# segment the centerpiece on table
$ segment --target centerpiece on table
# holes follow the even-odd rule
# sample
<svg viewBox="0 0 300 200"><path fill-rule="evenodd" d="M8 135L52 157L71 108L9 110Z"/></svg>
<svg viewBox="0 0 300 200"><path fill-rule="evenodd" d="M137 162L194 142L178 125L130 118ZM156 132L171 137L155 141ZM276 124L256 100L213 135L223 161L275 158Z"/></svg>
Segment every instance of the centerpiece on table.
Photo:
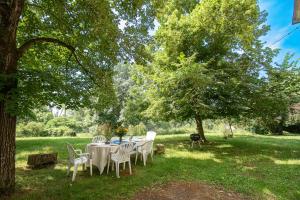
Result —
<svg viewBox="0 0 300 200"><path fill-rule="evenodd" d="M122 137L126 135L128 131L128 128L126 128L122 126L119 127L115 129L115 136L116 134L119 138L119 139L120 145L122 141Z"/></svg>
<svg viewBox="0 0 300 200"><path fill-rule="evenodd" d="M111 125L109 123L105 123L100 125L99 124L97 131L100 134L98 135L102 134L106 139L106 140L105 144L109 144L112 137L113 136L112 129Z"/></svg>

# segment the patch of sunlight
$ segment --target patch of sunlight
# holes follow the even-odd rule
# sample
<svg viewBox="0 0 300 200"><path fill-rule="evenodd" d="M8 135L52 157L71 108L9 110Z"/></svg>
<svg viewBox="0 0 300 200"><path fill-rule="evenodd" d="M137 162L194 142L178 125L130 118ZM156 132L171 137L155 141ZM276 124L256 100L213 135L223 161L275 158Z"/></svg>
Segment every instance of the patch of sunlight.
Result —
<svg viewBox="0 0 300 200"><path fill-rule="evenodd" d="M184 144L182 143L181 143L177 145L177 147L182 148L184 148Z"/></svg>
<svg viewBox="0 0 300 200"><path fill-rule="evenodd" d="M224 144L216 146L218 148L232 148L233 146L229 144Z"/></svg>
<svg viewBox="0 0 300 200"><path fill-rule="evenodd" d="M249 170L253 170L257 168L258 167L250 166L243 166L243 170L247 170L245 171Z"/></svg>
<svg viewBox="0 0 300 200"><path fill-rule="evenodd" d="M277 199L276 195L272 193L269 189L265 188L263 189L264 199L269 200L273 200Z"/></svg>
<svg viewBox="0 0 300 200"><path fill-rule="evenodd" d="M274 139L278 139L293 140L300 140L300 139L299 135L286 135L280 136L264 135L254 135L255 138L264 138L268 139L270 138Z"/></svg>
<svg viewBox="0 0 300 200"><path fill-rule="evenodd" d="M16 154L16 158L17 160L27 158L28 155L31 154L36 154L42 152L38 150L34 150L36 151L23 151L19 153Z"/></svg>
<svg viewBox="0 0 300 200"><path fill-rule="evenodd" d="M43 153L52 152L53 150L53 148L48 146L47 146L45 147L44 147L40 149L27 151L23 151L16 154L16 159L19 160L17 159L21 159L28 158L26 157L30 154L36 154Z"/></svg>
<svg viewBox="0 0 300 200"><path fill-rule="evenodd" d="M183 151L179 151L171 149L170 149L166 155L165 157L170 158L186 158L190 159L205 160L212 160L219 163L222 163L222 160L216 158L214 153L208 152L195 152Z"/></svg>
<svg viewBox="0 0 300 200"><path fill-rule="evenodd" d="M273 159L273 160L275 164L286 165L300 165L300 160L298 159L293 159L283 160Z"/></svg>
<svg viewBox="0 0 300 200"><path fill-rule="evenodd" d="M291 159L283 160L277 159L273 157L268 156L264 156L264 157L269 159L273 161L275 164L282 165L300 165L300 159Z"/></svg>
<svg viewBox="0 0 300 200"><path fill-rule="evenodd" d="M243 164L243 161L240 159L239 158L237 155L235 158L236 163L239 164Z"/></svg>
<svg viewBox="0 0 300 200"><path fill-rule="evenodd" d="M54 180L54 177L50 175L49 174L46 178L46 180Z"/></svg>

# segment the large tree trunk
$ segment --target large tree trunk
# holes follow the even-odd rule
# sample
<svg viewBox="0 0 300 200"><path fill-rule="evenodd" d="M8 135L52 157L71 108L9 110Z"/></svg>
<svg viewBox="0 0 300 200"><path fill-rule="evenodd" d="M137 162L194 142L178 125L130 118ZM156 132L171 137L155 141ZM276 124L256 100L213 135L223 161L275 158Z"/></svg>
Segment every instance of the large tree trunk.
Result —
<svg viewBox="0 0 300 200"><path fill-rule="evenodd" d="M202 119L200 115L196 115L195 118L197 128L198 134L199 134L201 138L204 143L208 142L206 138L205 138L203 126Z"/></svg>
<svg viewBox="0 0 300 200"><path fill-rule="evenodd" d="M24 0L8 0L6 1L0 1L0 196L4 193L8 193L14 190L15 182L15 146L16 116L12 114L17 112L16 96L15 95L17 91L17 81L16 74L17 70L18 52L16 44L16 34L19 20L24 4Z"/></svg>
<svg viewBox="0 0 300 200"><path fill-rule="evenodd" d="M15 181L15 146L16 148L15 141L16 121L16 117L9 114L5 112L5 107L3 102L1 102L0 105L0 159L1 157L0 164L0 194L6 194L11 192L14 191Z"/></svg>

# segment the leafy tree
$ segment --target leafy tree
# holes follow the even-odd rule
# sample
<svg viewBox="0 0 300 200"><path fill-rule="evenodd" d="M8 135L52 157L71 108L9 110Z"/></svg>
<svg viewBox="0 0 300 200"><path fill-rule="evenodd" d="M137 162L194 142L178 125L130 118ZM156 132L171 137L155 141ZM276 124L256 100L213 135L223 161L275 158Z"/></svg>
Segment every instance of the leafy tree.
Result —
<svg viewBox="0 0 300 200"><path fill-rule="evenodd" d="M287 54L281 63L274 66L266 69L266 76L261 82L260 86L255 95L257 97L253 101L252 108L253 112L248 114L253 118L257 119L256 122L273 134L283 134L283 127L288 118L289 112L289 108L294 104L300 102L300 69L298 61L293 61L293 54Z"/></svg>
<svg viewBox="0 0 300 200"><path fill-rule="evenodd" d="M166 1L165 6L158 10L160 27L155 35L154 53L152 63L142 70L148 77L150 84L147 94L151 104L147 111L148 115L169 119L185 120L195 118L198 132L204 142L206 141L202 124L202 119L223 118L235 118L249 111L251 102L247 98L256 88L260 70L270 65L275 52L268 48L264 48L259 38L267 32L268 27L264 25L266 18L266 13L260 11L256 0L241 1L237 0L203 0L196 4L192 0L187 9L178 9L179 1Z"/></svg>
<svg viewBox="0 0 300 200"><path fill-rule="evenodd" d="M143 93L143 84L139 84L138 82L143 80L144 77L139 74L137 69L135 65L120 63L114 67L114 79L113 77L115 95L111 95L111 99L115 100L109 102L112 104L108 104L103 110L99 112L99 116L98 121L102 123L109 123L113 126L117 126L119 123L123 123L127 125L138 125L142 121L146 120L143 115L143 111L147 109L147 102Z"/></svg>
<svg viewBox="0 0 300 200"><path fill-rule="evenodd" d="M128 58L138 60L143 50L143 43L148 40L148 29L153 27L153 20L154 10L150 0L121 0L117 1L103 0L76 0L72 1L48 0L2 0L0 4L0 128L0 193L7 192L14 190L15 180L15 135L17 116L26 115L34 108L44 105L65 105L67 109L76 109L92 103L93 97L106 96L106 92L111 92L112 84L112 72L111 68L119 60Z"/></svg>

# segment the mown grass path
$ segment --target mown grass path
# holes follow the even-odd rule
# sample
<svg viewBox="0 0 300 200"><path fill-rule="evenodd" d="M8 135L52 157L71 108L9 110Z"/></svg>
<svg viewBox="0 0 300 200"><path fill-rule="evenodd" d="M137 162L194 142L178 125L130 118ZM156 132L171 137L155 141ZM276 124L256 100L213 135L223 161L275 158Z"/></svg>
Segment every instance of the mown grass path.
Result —
<svg viewBox="0 0 300 200"><path fill-rule="evenodd" d="M213 143L209 145L190 149L188 135L157 136L156 143L162 143L166 145L166 155L154 156L154 162L149 162L145 168L141 163L133 167L133 176L122 175L118 180L113 172L99 176L98 171L94 169L94 176L90 177L87 172L80 171L75 183L71 183L70 178L66 176L66 163L67 153L65 143L68 142L73 144L78 148L84 149L90 138L31 138L17 139L17 170L16 174L17 182L17 191L13 199L92 199L124 199L131 198L137 191L155 184L162 184L170 181L183 180L193 181L212 184L241 193L253 199L288 199L293 200L300 199L300 137L292 136L271 137L267 136L240 136L227 140L214 135L207 137ZM26 164L27 155L31 153L46 152L55 151L59 153L59 162L54 169L26 170Z"/></svg>

